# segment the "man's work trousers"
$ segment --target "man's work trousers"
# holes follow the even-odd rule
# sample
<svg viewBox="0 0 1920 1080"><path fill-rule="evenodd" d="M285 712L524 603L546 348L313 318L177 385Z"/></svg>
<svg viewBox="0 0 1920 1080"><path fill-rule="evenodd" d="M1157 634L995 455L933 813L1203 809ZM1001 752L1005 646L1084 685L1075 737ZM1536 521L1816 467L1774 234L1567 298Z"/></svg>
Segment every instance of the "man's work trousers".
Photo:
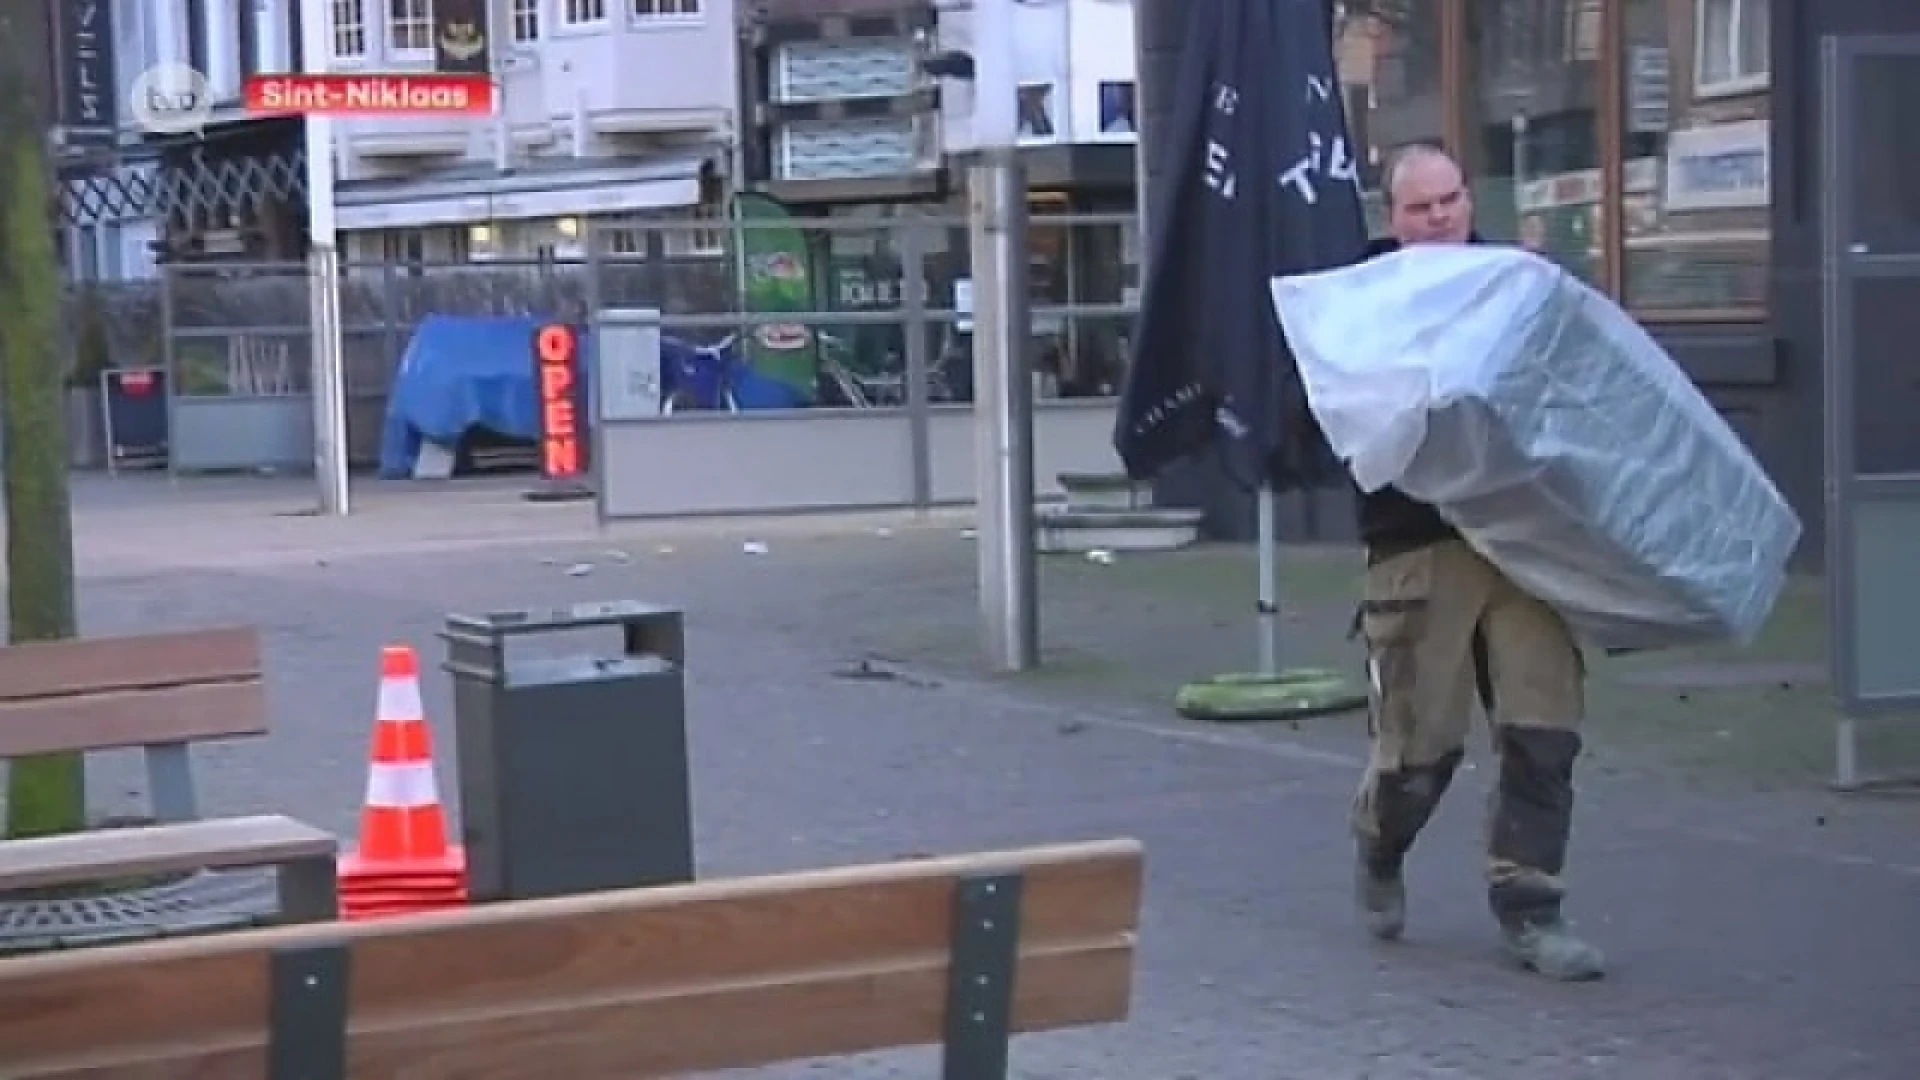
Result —
<svg viewBox="0 0 1920 1080"><path fill-rule="evenodd" d="M1493 792L1487 841L1489 898L1495 916L1509 926L1557 918L1573 803L1572 772L1581 744L1578 728L1584 711L1582 655L1562 617L1516 585L1462 541L1456 539L1383 558L1369 565L1360 622L1369 653L1371 755L1353 811L1362 854L1377 875L1396 874L1415 837L1431 816L1463 757L1476 691L1489 713L1500 768Z"/></svg>

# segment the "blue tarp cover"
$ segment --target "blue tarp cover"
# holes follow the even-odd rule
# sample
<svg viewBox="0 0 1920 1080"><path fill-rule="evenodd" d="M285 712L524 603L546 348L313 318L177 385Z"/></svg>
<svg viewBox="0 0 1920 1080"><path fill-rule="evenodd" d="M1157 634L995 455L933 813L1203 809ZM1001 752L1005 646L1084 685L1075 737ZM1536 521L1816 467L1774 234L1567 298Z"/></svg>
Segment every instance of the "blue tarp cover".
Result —
<svg viewBox="0 0 1920 1080"><path fill-rule="evenodd" d="M393 479L411 475L423 438L451 448L471 428L480 427L502 436L530 441L539 438L539 411L532 350L536 329L550 321L531 317L430 315L419 324L404 354L390 392L380 454L380 475ZM583 352L588 338L583 332L580 339ZM583 356L581 372L591 371Z"/></svg>

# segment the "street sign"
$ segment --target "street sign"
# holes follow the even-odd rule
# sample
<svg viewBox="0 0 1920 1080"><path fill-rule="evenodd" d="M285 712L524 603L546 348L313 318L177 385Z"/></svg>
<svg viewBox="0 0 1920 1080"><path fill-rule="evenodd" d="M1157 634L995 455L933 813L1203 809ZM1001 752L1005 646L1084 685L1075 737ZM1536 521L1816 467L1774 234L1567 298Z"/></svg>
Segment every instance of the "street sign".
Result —
<svg viewBox="0 0 1920 1080"><path fill-rule="evenodd" d="M167 372L158 368L108 369L101 373L101 411L107 463L110 472L126 467L160 467L167 464L170 452Z"/></svg>

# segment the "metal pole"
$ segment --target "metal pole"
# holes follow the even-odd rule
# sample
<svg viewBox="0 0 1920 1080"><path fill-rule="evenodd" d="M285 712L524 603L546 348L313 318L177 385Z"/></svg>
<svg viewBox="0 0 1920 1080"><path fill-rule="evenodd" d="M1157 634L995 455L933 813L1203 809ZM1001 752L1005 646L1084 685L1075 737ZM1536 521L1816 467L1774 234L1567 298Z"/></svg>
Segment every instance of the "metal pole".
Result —
<svg viewBox="0 0 1920 1080"><path fill-rule="evenodd" d="M332 244L315 244L310 248L309 261L313 362L312 369L315 439L315 461L321 513L334 517L351 513L345 444L344 397L340 384L343 373L340 335L339 260L337 250Z"/></svg>
<svg viewBox="0 0 1920 1080"><path fill-rule="evenodd" d="M1844 715L1836 722L1835 737L1835 768L1833 786L1837 791L1848 792L1857 791L1862 787L1859 768L1856 733L1857 722L1851 717Z"/></svg>
<svg viewBox="0 0 1920 1080"><path fill-rule="evenodd" d="M1134 165L1135 169L1137 248L1140 266L1137 282L1143 293L1151 248L1149 236L1151 226L1149 182L1148 126L1161 120L1157 110L1149 102L1157 103L1163 97L1159 71L1149 63L1149 44L1160 41L1160 22L1166 16L1160 9L1163 3L1179 0L1134 0L1134 16L1136 88Z"/></svg>
<svg viewBox="0 0 1920 1080"><path fill-rule="evenodd" d="M975 303L974 360L979 589L984 640L990 662L1001 672L1029 670L1038 663L1038 609L1035 582L1035 521L1032 438L1033 388L1027 256L1027 212L1025 175L1015 150L999 148L984 151L967 176Z"/></svg>
<svg viewBox="0 0 1920 1080"><path fill-rule="evenodd" d="M1038 608L1036 591L1033 456L1033 378L1028 278L1029 247L1025 173L1019 156L1013 0L975 0L973 106L967 138L977 155L967 173L974 310L974 415L978 533L978 568L983 642L991 665L1002 673L1029 670L1038 664Z"/></svg>
<svg viewBox="0 0 1920 1080"><path fill-rule="evenodd" d="M311 361L315 464L321 512L332 517L350 514L344 373L341 342L338 241L335 214L335 176L333 119L311 114L305 118L306 191L309 217L309 250ZM328 0L301 0L303 67L309 73L326 73L331 52L332 14Z"/></svg>
<svg viewBox="0 0 1920 1080"><path fill-rule="evenodd" d="M1276 495L1271 486L1263 484L1258 491L1257 500L1258 587L1257 616L1259 642L1258 673L1268 678L1280 674L1279 598L1277 564L1277 530Z"/></svg>

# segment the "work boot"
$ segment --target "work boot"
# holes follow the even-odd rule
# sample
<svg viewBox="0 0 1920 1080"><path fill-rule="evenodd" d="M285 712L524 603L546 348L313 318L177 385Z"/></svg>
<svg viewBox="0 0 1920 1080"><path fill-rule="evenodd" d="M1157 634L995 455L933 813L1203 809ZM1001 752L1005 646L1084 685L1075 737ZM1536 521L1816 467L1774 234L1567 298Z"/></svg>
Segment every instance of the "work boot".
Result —
<svg viewBox="0 0 1920 1080"><path fill-rule="evenodd" d="M1372 865L1364 853L1356 862L1356 899L1368 932L1381 941L1398 940L1404 932L1406 920L1406 901L1403 875L1398 868L1387 871Z"/></svg>
<svg viewBox="0 0 1920 1080"><path fill-rule="evenodd" d="M1561 918L1511 923L1501 927L1506 951L1514 960L1527 969L1554 980L1568 982L1583 982L1602 978L1605 970L1604 956L1598 948L1574 934Z"/></svg>
<svg viewBox="0 0 1920 1080"><path fill-rule="evenodd" d="M1369 770L1356 799L1353 826L1359 845L1356 873L1356 899L1370 933L1380 940L1397 940L1403 933L1406 920L1406 903L1402 868L1405 856L1449 786L1464 753L1455 750L1431 765L1407 767L1391 771Z"/></svg>

